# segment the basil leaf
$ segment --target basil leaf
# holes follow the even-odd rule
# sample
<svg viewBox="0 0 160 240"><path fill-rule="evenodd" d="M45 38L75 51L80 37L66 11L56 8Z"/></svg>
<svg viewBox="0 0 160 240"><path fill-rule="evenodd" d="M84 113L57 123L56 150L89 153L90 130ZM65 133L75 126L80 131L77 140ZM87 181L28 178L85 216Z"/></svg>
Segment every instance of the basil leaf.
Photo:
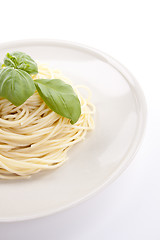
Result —
<svg viewBox="0 0 160 240"><path fill-rule="evenodd" d="M81 112L81 107L80 102L77 96L72 87L61 80L59 79L38 79L34 81L38 92L39 94L47 105L52 110L58 114L64 117L71 119L71 124L73 124L77 122L80 116Z"/></svg>
<svg viewBox="0 0 160 240"><path fill-rule="evenodd" d="M0 96L5 98L7 99L16 106L18 106L22 104L34 93L36 89L35 88L34 82L30 75L26 72L22 70L15 69L10 67L7 67L0 70Z"/></svg>
<svg viewBox="0 0 160 240"><path fill-rule="evenodd" d="M0 63L0 70L4 68L2 67L5 67L5 64Z"/></svg>
<svg viewBox="0 0 160 240"><path fill-rule="evenodd" d="M7 53L5 58L4 61L4 62L6 66L10 66L15 68L23 70L30 74L34 74L38 73L38 68L37 64L30 56L25 53L17 51L12 53L11 54Z"/></svg>
<svg viewBox="0 0 160 240"><path fill-rule="evenodd" d="M16 58L12 56L8 53L7 53L5 58L4 59L4 63L7 67L8 66L16 68L17 66L17 62Z"/></svg>

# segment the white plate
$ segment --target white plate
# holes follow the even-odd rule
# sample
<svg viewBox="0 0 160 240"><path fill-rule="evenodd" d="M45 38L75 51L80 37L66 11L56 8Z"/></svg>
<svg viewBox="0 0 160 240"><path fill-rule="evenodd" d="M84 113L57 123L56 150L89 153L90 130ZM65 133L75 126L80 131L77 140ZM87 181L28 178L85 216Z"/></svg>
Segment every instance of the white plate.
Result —
<svg viewBox="0 0 160 240"><path fill-rule="evenodd" d="M56 170L38 174L34 176L29 180L0 181L0 221L15 221L35 218L53 213L67 208L87 198L104 186L108 185L121 174L131 161L140 144L145 127L146 121L146 106L143 94L138 84L130 73L121 65L111 57L101 52L88 47L73 43L61 41L39 40L32 41L22 41L0 44L1 61L6 53L15 50L24 51L41 62L46 62L54 68L60 69L64 75L71 79L74 84L83 84L88 86L91 90L93 94L93 101L96 106L96 114L95 118L96 126L95 130L88 134L86 140L73 147L69 154L69 160L62 166Z"/></svg>

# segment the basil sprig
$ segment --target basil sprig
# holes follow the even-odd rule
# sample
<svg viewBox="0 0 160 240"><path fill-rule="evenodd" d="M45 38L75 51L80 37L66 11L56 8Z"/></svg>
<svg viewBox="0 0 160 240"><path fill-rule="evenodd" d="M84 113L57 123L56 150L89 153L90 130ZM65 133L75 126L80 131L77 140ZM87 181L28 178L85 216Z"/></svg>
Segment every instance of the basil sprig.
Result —
<svg viewBox="0 0 160 240"><path fill-rule="evenodd" d="M5 58L4 59L4 64L7 66L14 67L14 68L23 70L30 74L34 74L38 73L38 67L36 63L30 56L25 53L17 51L18 52L14 52L10 54L11 53L7 53Z"/></svg>
<svg viewBox="0 0 160 240"><path fill-rule="evenodd" d="M81 113L81 109L80 102L72 87L68 84L64 83L62 80L58 79L38 79L34 81L38 92L39 94L47 105L52 110L58 114L65 117L69 119L71 119L71 123L74 124L79 118Z"/></svg>
<svg viewBox="0 0 160 240"><path fill-rule="evenodd" d="M81 112L81 106L78 97L71 86L59 79L39 79L33 80L30 74L34 74L38 73L38 68L36 62L28 55L22 52L14 52L12 53L7 53L4 59L4 64L0 64L0 96L5 98L9 100L10 102L16 106L19 106L25 102L29 97L33 95L36 89L41 97L49 108L58 114L71 120L71 125L77 122L80 116Z"/></svg>

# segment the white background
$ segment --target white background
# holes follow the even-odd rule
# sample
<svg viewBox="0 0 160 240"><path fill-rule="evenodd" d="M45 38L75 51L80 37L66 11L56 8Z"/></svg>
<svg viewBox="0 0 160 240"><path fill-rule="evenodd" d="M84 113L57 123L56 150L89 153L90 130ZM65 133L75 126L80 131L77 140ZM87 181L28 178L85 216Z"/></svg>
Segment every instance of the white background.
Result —
<svg viewBox="0 0 160 240"><path fill-rule="evenodd" d="M13 223L0 223L0 240L26 240L30 239L61 240L99 240L139 240L143 239L148 240L152 239L155 240L160 240L160 130L160 19L160 2L155 0L118 0L85 0L33 1L35 0L19 1L15 0L13 1L0 1L0 43L7 41L21 39L43 38L67 40L86 44L104 51L118 60L130 70L139 82L144 92L147 101L148 109L148 122L145 137L141 148L129 168L111 185L99 193L93 198L77 206L55 215L35 220Z"/></svg>

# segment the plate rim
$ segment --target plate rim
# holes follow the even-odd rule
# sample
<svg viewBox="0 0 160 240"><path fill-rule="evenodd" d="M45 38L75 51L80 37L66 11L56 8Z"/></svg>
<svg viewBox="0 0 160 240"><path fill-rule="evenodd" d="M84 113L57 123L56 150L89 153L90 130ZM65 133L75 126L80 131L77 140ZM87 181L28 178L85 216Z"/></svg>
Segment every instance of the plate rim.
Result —
<svg viewBox="0 0 160 240"><path fill-rule="evenodd" d="M49 211L43 210L38 213L29 216L19 217L0 218L0 222L14 222L35 219L51 215L66 210L79 204L89 199L112 183L114 181L125 171L130 164L134 158L139 149L142 144L142 141L144 137L147 123L147 105L145 97L143 91L138 82L135 78L126 67L125 67L118 61L109 55L98 49L83 44L70 41L50 39L21 39L23 40L18 40L3 42L5 43L0 43L0 50L7 48L20 46L22 47L26 45L38 45L36 44L46 45L70 47L82 50L86 52L91 53L99 57L108 63L118 71L123 76L130 86L130 87L134 89L135 96L140 108L139 115L138 128L135 135L133 142L132 140L132 145L129 149L128 154L123 158L123 162L110 177L110 178L105 181L93 190L84 196L77 200L55 210L50 209Z"/></svg>

